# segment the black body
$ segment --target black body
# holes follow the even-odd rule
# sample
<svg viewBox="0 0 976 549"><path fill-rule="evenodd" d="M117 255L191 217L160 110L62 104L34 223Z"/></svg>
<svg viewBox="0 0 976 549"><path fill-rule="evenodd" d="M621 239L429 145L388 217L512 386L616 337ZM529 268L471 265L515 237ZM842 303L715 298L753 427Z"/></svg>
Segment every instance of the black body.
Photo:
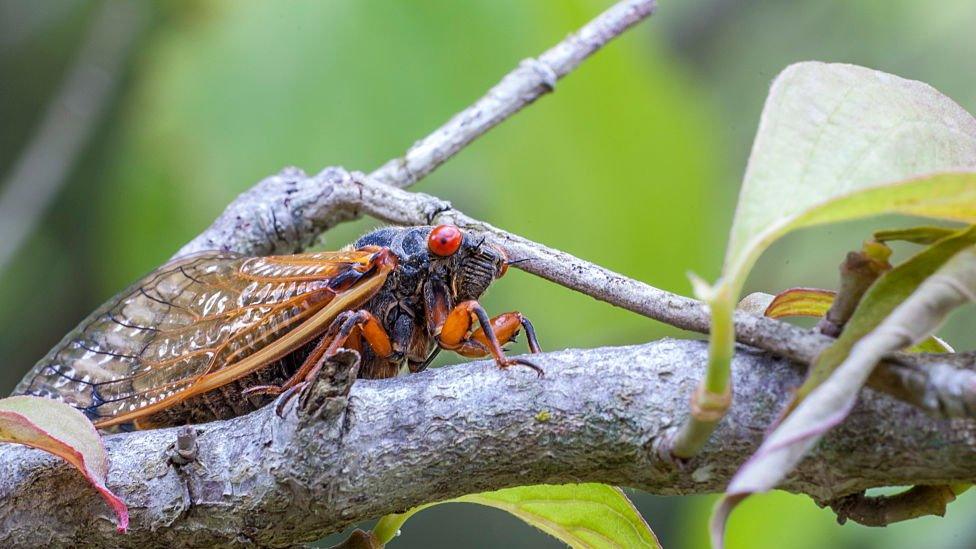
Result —
<svg viewBox="0 0 976 549"><path fill-rule="evenodd" d="M366 234L355 243L354 247L377 246L389 248L398 258L399 266L389 276L381 290L363 307L377 317L392 340L395 354L387 359L379 358L367 348L363 350L363 361L360 371L361 377L378 378L393 377L404 364L413 372L422 371L437 348L432 321L435 317L431 308L438 307L448 311L462 301L478 299L504 270L506 258L500 250L465 232L459 250L451 256L439 257L429 251L427 241L433 226L387 227Z"/></svg>

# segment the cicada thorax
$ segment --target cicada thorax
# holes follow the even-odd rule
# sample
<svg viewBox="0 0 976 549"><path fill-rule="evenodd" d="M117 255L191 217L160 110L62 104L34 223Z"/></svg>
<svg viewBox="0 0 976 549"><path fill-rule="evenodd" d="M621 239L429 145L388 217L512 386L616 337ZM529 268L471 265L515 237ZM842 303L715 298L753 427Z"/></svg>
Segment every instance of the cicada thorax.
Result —
<svg viewBox="0 0 976 549"><path fill-rule="evenodd" d="M290 375L303 350L322 330L306 329L314 318L321 324L328 323L329 309L362 304L380 287L390 268L377 269L373 262L378 251L373 247L361 250L255 258L226 253L204 253L171 262L142 279L97 310L44 357L16 388L15 392L56 398L83 410L98 425L125 425L129 416L137 427L181 424L230 417L255 409L268 401L266 396L241 394L249 385L276 383ZM372 279L365 291L363 282ZM288 346L276 349L285 340Z"/></svg>

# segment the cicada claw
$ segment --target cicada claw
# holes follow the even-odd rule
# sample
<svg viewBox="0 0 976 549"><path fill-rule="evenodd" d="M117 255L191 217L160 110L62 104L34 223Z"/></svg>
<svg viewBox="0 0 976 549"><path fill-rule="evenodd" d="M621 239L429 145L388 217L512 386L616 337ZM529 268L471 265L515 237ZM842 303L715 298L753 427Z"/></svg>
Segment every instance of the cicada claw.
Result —
<svg viewBox="0 0 976 549"><path fill-rule="evenodd" d="M290 401L298 392L302 388L306 385L306 382L300 382L289 386L269 385L261 385L250 387L241 392L243 396L253 395L263 395L276 396L274 403L275 414L280 418L284 418L284 409Z"/></svg>
<svg viewBox="0 0 976 549"><path fill-rule="evenodd" d="M276 416L283 419L285 415L285 409L289 402L304 389L308 382L300 382L282 391L275 401L274 406Z"/></svg>
<svg viewBox="0 0 976 549"><path fill-rule="evenodd" d="M506 358L504 363L499 363L500 366L505 367L516 365L521 365L530 368L536 372L538 378L542 378L545 377L545 373L542 368L530 361L519 358Z"/></svg>

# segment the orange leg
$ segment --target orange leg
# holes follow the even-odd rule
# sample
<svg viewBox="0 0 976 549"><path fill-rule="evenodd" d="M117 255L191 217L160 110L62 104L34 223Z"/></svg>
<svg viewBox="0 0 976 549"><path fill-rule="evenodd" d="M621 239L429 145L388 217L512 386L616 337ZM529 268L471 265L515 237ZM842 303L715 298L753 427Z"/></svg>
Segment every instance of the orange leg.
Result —
<svg viewBox="0 0 976 549"><path fill-rule="evenodd" d="M539 367L526 360L509 358L505 356L502 346L516 336L520 328L525 328L531 352L536 353L541 351L532 324L518 312L506 313L490 319L482 306L476 300L461 302L452 310L436 332L439 346L467 357L481 357L491 354L500 367L506 367L516 364L522 364L535 370L540 376L544 373ZM472 334L471 329L476 319L480 327Z"/></svg>
<svg viewBox="0 0 976 549"><path fill-rule="evenodd" d="M510 312L493 317L490 322L491 328L500 345L504 346L518 335L519 331L524 327L527 334L529 347L532 354L541 352L532 324L518 312ZM465 357L474 358L489 356L491 344L483 328L479 327L460 347L453 351Z"/></svg>
<svg viewBox="0 0 976 549"><path fill-rule="evenodd" d="M356 346L361 346L360 335L378 356L384 358L393 354L392 344L388 335L374 315L364 309L356 311L347 311L337 316L318 343L295 373L280 386L268 385L250 387L244 392L248 394L257 393L277 395L298 387L315 377L326 359L332 356L350 340Z"/></svg>

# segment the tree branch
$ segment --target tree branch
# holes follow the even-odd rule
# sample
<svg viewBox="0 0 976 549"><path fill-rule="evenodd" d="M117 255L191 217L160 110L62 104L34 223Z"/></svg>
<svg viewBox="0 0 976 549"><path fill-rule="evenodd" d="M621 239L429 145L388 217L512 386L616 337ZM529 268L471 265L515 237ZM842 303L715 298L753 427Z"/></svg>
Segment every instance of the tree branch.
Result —
<svg viewBox="0 0 976 549"><path fill-rule="evenodd" d="M786 361L742 348L732 363L738 395L728 416L701 454L680 468L661 455L660 444L683 419L688 397L703 373L707 347L696 340L665 340L640 346L562 351L532 357L548 374L540 380L529 369L500 370L488 360L388 380L355 382L346 400L336 391L326 400L321 420L291 413L279 420L269 406L249 416L197 426L197 460L181 467L169 462L179 429L145 431L109 436L106 441L112 457L109 486L129 504L132 518L129 535L116 535L111 516L71 468L43 452L10 444L0 447L0 461L8 467L0 480L0 543L37 546L82 544L137 547L237 542L276 546L317 538L363 520L406 509L420 503L514 485L595 481L634 487L662 495L719 492L740 464L756 449L766 429L801 378L801 369ZM976 427L967 422L940 422L890 398L868 393L847 422L829 435L783 486L823 501L871 487L912 483L960 483L976 479Z"/></svg>
<svg viewBox="0 0 976 549"><path fill-rule="evenodd" d="M515 267L600 300L679 328L707 334L710 326L708 307L696 300L662 290L565 253L502 230L463 214L442 199L374 182L369 177L332 167L311 178L293 167L264 180L236 199L205 232L185 246L177 255L217 248L255 255L293 252L313 243L320 233L340 222L366 214L394 224L405 225L451 223L481 233L515 259L524 260ZM976 417L976 373L971 369L973 361L939 355L897 355L879 366L868 385L917 406L935 417ZM829 337L782 322L741 312L734 315L737 341L807 365L834 340Z"/></svg>

